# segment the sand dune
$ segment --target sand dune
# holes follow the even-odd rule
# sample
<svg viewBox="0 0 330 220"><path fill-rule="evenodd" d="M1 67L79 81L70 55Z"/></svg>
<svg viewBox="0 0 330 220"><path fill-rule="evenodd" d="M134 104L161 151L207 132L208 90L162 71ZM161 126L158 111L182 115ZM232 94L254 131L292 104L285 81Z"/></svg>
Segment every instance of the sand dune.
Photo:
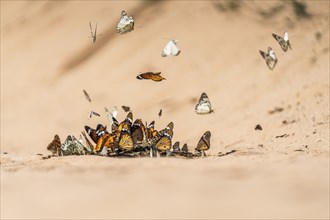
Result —
<svg viewBox="0 0 330 220"><path fill-rule="evenodd" d="M273 1L260 3L243 1L237 10L231 9L225 2L186 2L164 1L158 2L68 1L1 1L1 218L65 219L70 218L98 219L121 218L186 218L203 219L207 218L312 219L329 219L329 88L329 1L306 2L308 15L294 9L292 2ZM112 109L114 105L119 108L118 119L123 120L127 114L120 108L121 104L130 106L135 117L149 122L155 120L157 129L162 129L172 120L175 126L173 140L188 144L191 151L207 129L212 133L209 157L191 160L164 158L123 159L94 156L81 156L55 157L44 160L36 154L48 154L46 147L56 133L63 139L69 134L79 135L85 125L95 126L99 123L108 124L104 108ZM125 35L116 34L116 27L122 9L135 18L135 30ZM194 108L202 92L207 92L215 112L208 115L196 115ZM279 60L274 70L270 71L258 51L269 47L273 48ZM170 39L177 39L181 54L176 57L161 57L161 51ZM166 80L158 82L136 80L136 75L144 71L161 71ZM281 35L288 30L292 49L284 53L271 34ZM100 36L92 45L88 22L97 23ZM89 119L87 115L92 110L99 112L102 117ZM87 102L83 93L83 88L91 95L92 103ZM218 152L228 152L232 150L237 152L223 157L217 157ZM161 108L164 112L160 119L157 114ZM254 130L257 124L262 125L262 130Z"/></svg>

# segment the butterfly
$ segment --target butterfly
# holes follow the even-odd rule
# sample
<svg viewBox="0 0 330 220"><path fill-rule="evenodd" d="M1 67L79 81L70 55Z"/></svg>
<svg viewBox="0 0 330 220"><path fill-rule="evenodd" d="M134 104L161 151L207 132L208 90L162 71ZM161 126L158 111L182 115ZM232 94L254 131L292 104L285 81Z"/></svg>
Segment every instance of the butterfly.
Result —
<svg viewBox="0 0 330 220"><path fill-rule="evenodd" d="M159 118L162 116L162 110L161 108L158 114Z"/></svg>
<svg viewBox="0 0 330 220"><path fill-rule="evenodd" d="M142 80L140 79L145 79L149 80L150 79L157 82L164 80L167 80L159 74L161 74L161 72L155 72L157 73L151 72L144 72L146 73L142 73L135 78Z"/></svg>
<svg viewBox="0 0 330 220"><path fill-rule="evenodd" d="M92 38L92 43L95 43L96 41L97 36L101 36L102 34L97 35L96 33L97 31L97 24L96 22L96 26L93 34L93 30L92 27L91 22L89 22L91 34L90 38Z"/></svg>
<svg viewBox="0 0 330 220"><path fill-rule="evenodd" d="M181 149L182 152L187 153L189 152L187 144L185 143Z"/></svg>
<svg viewBox="0 0 330 220"><path fill-rule="evenodd" d="M88 101L91 102L91 99L88 93L84 90L83 91L85 96Z"/></svg>
<svg viewBox="0 0 330 220"><path fill-rule="evenodd" d="M158 151L162 152L166 152L166 151L170 150L172 144L171 137L167 135L165 135L162 137L156 142L155 147Z"/></svg>
<svg viewBox="0 0 330 220"><path fill-rule="evenodd" d="M126 131L122 131L120 134L119 141L119 148L125 151L131 151L133 148L133 140L130 134Z"/></svg>
<svg viewBox="0 0 330 220"><path fill-rule="evenodd" d="M133 30L134 30L134 18L132 16L128 16L126 12L123 10L122 9L120 21L118 22L117 27L117 32L121 34L124 34L129 32Z"/></svg>
<svg viewBox="0 0 330 220"><path fill-rule="evenodd" d="M119 125L118 121L116 120L117 112L117 108L118 107L114 106L114 111L112 113L108 111L108 110L105 106L105 112L106 110L107 117L110 123L110 126L112 130L112 133L115 129L116 131Z"/></svg>
<svg viewBox="0 0 330 220"><path fill-rule="evenodd" d="M128 106L124 106L123 104L122 109L126 112L130 111L130 107Z"/></svg>
<svg viewBox="0 0 330 220"><path fill-rule="evenodd" d="M176 44L179 41L175 40L170 40L166 45L161 55L162 55L162 57L172 56L176 56L180 54L180 48L179 50Z"/></svg>
<svg viewBox="0 0 330 220"><path fill-rule="evenodd" d="M68 135L66 139L62 145L61 144L61 149L63 156L72 155L85 155L86 153L86 147L80 142L72 135Z"/></svg>
<svg viewBox="0 0 330 220"><path fill-rule="evenodd" d="M259 51L261 55L266 62L266 63L271 71L272 70L273 70L277 62L277 59L275 53L270 46L269 48L268 46L268 53L265 52L260 50Z"/></svg>
<svg viewBox="0 0 330 220"><path fill-rule="evenodd" d="M141 119L136 119L132 127L132 136L133 142L135 145L141 143L144 145L146 144L147 140L147 132L145 127Z"/></svg>
<svg viewBox="0 0 330 220"><path fill-rule="evenodd" d="M53 141L47 146L47 150L51 151L53 155L54 154L59 155L61 146L61 142L59 136L56 134L54 137Z"/></svg>
<svg viewBox="0 0 330 220"><path fill-rule="evenodd" d="M99 138L95 147L95 152L98 153L102 151L104 147L106 148L110 148L112 152L113 151L114 151L113 144L114 146L115 138L115 134L113 134L105 133L104 135Z"/></svg>
<svg viewBox="0 0 330 220"><path fill-rule="evenodd" d="M152 121L147 127L147 123L146 125L147 131L147 138L148 140L153 138L157 135L158 131L154 129L155 123L155 121Z"/></svg>
<svg viewBox="0 0 330 220"><path fill-rule="evenodd" d="M288 49L289 47L291 51L291 45L289 41L288 33L286 32L285 32L283 37L280 36L273 33L272 35L280 45L283 51L286 52Z"/></svg>
<svg viewBox="0 0 330 220"><path fill-rule="evenodd" d="M89 114L89 118L92 118L93 115L100 117L100 114L96 113L98 112L91 111Z"/></svg>
<svg viewBox="0 0 330 220"><path fill-rule="evenodd" d="M180 150L180 146L179 148L180 142L178 141L176 142L175 142L172 148L173 148L173 152L179 152Z"/></svg>
<svg viewBox="0 0 330 220"><path fill-rule="evenodd" d="M94 147L92 143L91 143L87 137L85 132L83 131L81 132L83 136L84 137L87 144L91 152L95 151L94 150Z"/></svg>
<svg viewBox="0 0 330 220"><path fill-rule="evenodd" d="M159 140L166 136L167 137L170 139L172 139L173 135L173 130L174 126L173 122L170 122L165 129L161 130L162 131L157 132L157 134L152 138L151 143L155 143L159 142Z"/></svg>
<svg viewBox="0 0 330 220"><path fill-rule="evenodd" d="M93 141L95 143L97 143L99 138L105 134L105 133L109 133L106 130L106 126L104 126L100 124L98 124L96 128L97 129L90 128L89 126L85 126L85 130L90 137Z"/></svg>
<svg viewBox="0 0 330 220"><path fill-rule="evenodd" d="M205 152L204 151L208 150L210 147L210 141L211 133L210 131L206 131L200 139L195 149L196 151L201 152L203 156L205 156Z"/></svg>
<svg viewBox="0 0 330 220"><path fill-rule="evenodd" d="M118 132L125 131L129 133L131 132L131 129L133 121L133 116L132 112L129 112L124 121L120 123L118 128Z"/></svg>
<svg viewBox="0 0 330 220"><path fill-rule="evenodd" d="M208 114L214 112L211 106L211 104L207 95L203 92L201 95L201 96L198 103L195 107L195 112L198 114Z"/></svg>

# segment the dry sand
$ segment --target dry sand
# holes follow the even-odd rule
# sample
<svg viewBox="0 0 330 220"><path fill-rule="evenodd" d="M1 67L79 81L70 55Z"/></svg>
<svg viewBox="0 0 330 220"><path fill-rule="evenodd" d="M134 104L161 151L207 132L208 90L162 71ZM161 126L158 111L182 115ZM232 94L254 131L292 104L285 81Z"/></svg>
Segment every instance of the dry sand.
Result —
<svg viewBox="0 0 330 220"><path fill-rule="evenodd" d="M329 36L329 1L307 2L307 10L313 15L309 18L297 18L289 2L243 2L239 11L222 11L215 2L166 2L154 3L131 1L124 2L104 1L1 1L1 219L61 219L158 218L219 219L225 218L256 219L329 219ZM156 120L156 129L162 129L170 120L174 122L174 141L186 142L192 150L201 136L208 129L212 134L208 158L191 160L162 158L117 159L94 156L71 156L44 160L36 154L48 154L46 147L56 133L64 140L68 134L79 135L85 125L94 126L99 123L107 124L104 107L110 109L114 106L129 105L135 117L148 121ZM136 30L125 35L118 35L115 28L122 8L135 17ZM215 110L212 115L195 115L194 107L202 91L207 93ZM272 72L268 69L258 50L266 50L268 46L273 47L280 61ZM168 39L177 39L181 54L176 57L162 58L160 54ZM161 71L166 80L159 83L137 80L136 76L143 71ZM285 54L270 33L283 34L287 30L293 48ZM88 21L98 24L98 32L103 34L93 45L89 37ZM283 9L263 20L258 11L270 12L282 5ZM87 119L90 109L102 113L100 118ZM85 100L82 89L88 90L93 103ZM238 151L223 157L217 157L217 152ZM119 108L118 119L122 120L127 115ZM163 108L163 116L158 120L158 110ZM258 123L264 130L253 130ZM271 113L276 107L283 110Z"/></svg>

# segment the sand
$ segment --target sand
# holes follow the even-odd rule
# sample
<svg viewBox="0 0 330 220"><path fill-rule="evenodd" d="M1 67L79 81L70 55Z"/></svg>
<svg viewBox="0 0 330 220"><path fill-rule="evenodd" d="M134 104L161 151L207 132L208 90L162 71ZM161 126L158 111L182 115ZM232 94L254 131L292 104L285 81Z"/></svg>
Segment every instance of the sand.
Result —
<svg viewBox="0 0 330 220"><path fill-rule="evenodd" d="M113 218L146 219L234 219L329 219L329 140L330 119L329 88L329 1L306 2L310 17L298 17L289 2L243 2L238 10L223 10L215 1L187 2L166 1L157 3L133 1L69 1L1 1L1 219L108 219ZM190 159L162 158L142 158L124 159L95 156L78 156L56 157L44 160L39 154L48 155L46 148L56 133L64 140L69 133L78 136L86 125L108 124L104 109L118 107L118 120L123 120L126 114L119 106L130 105L134 116L148 122L156 120L156 129L163 129L169 122L174 121L174 141L187 144L192 151L202 135L207 129L212 133L210 149L206 158ZM122 9L135 18L135 30L125 35L116 34L116 27ZM207 92L215 112L208 115L196 115L194 108L202 92ZM279 60L274 70L270 71L258 51L269 47L273 48ZM179 56L163 58L160 53L170 39L176 39L181 52ZM136 80L136 75L147 71L161 71L166 80L158 82ZM284 53L271 34L281 35L288 30L292 49ZM88 22L97 23L100 35L94 45L91 41ZM101 117L87 118L91 110L101 113ZM83 88L91 95L92 103L85 100ZM237 152L221 157L217 156L219 152L225 153L233 150ZM261 124L262 130L254 130L257 124ZM160 109L164 112L161 118L157 117Z"/></svg>

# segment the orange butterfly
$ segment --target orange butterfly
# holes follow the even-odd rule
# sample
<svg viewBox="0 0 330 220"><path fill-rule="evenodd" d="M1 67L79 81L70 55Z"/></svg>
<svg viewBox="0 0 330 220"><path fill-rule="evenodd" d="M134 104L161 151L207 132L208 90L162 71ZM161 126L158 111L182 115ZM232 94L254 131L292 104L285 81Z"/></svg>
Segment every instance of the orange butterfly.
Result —
<svg viewBox="0 0 330 220"><path fill-rule="evenodd" d="M142 73L135 78L142 80L140 79L145 79L149 80L150 79L157 82L164 80L165 80L165 78L161 76L160 77L161 72L155 72L157 73L151 72L144 72L146 73Z"/></svg>

